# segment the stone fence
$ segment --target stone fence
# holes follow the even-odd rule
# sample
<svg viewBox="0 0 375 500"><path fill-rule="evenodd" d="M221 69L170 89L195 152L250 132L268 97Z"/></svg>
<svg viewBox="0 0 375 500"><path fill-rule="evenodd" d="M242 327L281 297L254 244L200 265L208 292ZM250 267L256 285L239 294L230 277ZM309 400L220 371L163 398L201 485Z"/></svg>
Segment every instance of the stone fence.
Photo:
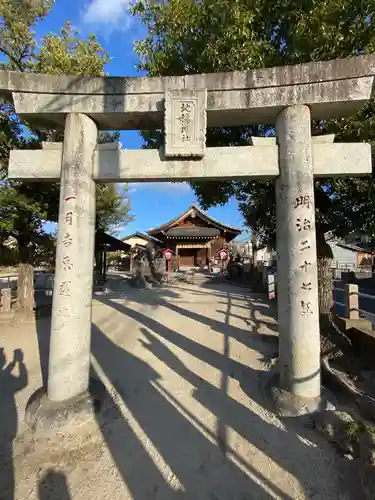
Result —
<svg viewBox="0 0 375 500"><path fill-rule="evenodd" d="M345 285L345 288L339 290L345 292L345 317L336 316L335 320L340 329L344 331L351 342L353 348L353 352L363 360L372 370L374 366L375 334L374 326L375 314L360 309L359 298L365 298L369 300L375 300L375 296L359 292L358 285L350 283Z"/></svg>
<svg viewBox="0 0 375 500"><path fill-rule="evenodd" d="M36 308L52 304L51 303L54 283L54 276L52 273L41 270L36 270L34 277L34 295ZM18 277L18 273L14 272L12 273L5 273L0 276L0 313L11 313L13 304L15 302L17 293Z"/></svg>
<svg viewBox="0 0 375 500"><path fill-rule="evenodd" d="M0 289L0 314L3 313L10 313L12 308L12 292L11 288L3 288L5 289Z"/></svg>
<svg viewBox="0 0 375 500"><path fill-rule="evenodd" d="M359 292L359 285L351 283L347 283L344 288L335 287L336 291L344 292L345 302L345 315L344 317L348 320L354 320L365 319L371 323L375 323L375 314L368 310L360 309L359 300L360 298L365 299L372 301L375 301L375 295Z"/></svg>

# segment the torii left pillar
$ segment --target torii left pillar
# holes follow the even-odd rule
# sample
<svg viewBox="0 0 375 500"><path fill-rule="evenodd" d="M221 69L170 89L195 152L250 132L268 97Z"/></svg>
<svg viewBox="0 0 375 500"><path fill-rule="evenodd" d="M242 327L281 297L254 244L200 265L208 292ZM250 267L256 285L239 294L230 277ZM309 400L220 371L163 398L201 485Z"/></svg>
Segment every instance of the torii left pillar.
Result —
<svg viewBox="0 0 375 500"><path fill-rule="evenodd" d="M97 144L97 126L87 115L71 113L66 116L61 171L61 182L53 304L47 392L40 390L27 407L27 420L32 427L52 429L67 422L77 424L92 417L93 403L88 393L90 362L91 324L94 251L95 235L95 183L92 176L94 154Z"/></svg>

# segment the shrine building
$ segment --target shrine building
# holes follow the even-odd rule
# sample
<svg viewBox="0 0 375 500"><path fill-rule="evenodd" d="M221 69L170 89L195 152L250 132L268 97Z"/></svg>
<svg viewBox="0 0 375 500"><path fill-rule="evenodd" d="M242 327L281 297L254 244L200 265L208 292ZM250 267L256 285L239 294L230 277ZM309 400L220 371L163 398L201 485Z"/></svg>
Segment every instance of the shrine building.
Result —
<svg viewBox="0 0 375 500"><path fill-rule="evenodd" d="M214 259L218 251L225 245L241 234L240 230L224 224L211 217L194 204L192 204L187 211L159 227L149 230L148 235L162 242L161 247L164 249L170 249L174 254L172 260L173 267L181 269L191 268L195 267L200 268L204 268L208 266L210 258Z"/></svg>

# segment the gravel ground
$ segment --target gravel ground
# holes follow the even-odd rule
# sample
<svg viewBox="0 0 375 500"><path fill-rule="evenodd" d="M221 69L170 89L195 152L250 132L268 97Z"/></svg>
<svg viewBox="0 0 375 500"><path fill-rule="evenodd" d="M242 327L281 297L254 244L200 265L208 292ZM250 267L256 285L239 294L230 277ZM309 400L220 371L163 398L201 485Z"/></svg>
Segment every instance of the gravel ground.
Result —
<svg viewBox="0 0 375 500"><path fill-rule="evenodd" d="M92 363L93 374L101 378L113 400L113 408L105 423L98 420L68 438L32 443L23 421L25 405L29 397L42 383L41 365L46 366L48 354L48 320L38 321L36 334L32 326L13 328L0 325L0 338L8 363L12 360L14 350L23 350L23 362L16 361L16 367L2 368L0 417L2 460L0 464L0 500L48 499L101 500L189 499L194 500L299 499L341 499L360 498L349 493L345 478L349 478L355 493L355 479L348 474L348 466L319 434L295 421L281 421L264 408L260 388L267 374L262 360L275 352L278 330L271 308L247 290L224 283L209 287L203 284L199 286L184 284L157 289L139 290L117 286L117 292L95 298L93 311ZM12 474L16 487L11 485Z"/></svg>

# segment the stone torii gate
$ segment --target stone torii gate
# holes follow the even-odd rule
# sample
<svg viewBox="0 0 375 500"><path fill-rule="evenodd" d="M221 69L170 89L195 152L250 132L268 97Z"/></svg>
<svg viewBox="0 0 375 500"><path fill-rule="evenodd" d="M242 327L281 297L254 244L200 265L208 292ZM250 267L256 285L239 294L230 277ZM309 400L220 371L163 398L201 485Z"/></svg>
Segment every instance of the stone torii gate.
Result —
<svg viewBox="0 0 375 500"><path fill-rule="evenodd" d="M0 94L14 102L16 112L34 126L65 129L64 144L46 144L43 150L10 152L9 178L27 181L61 181L59 223L52 316L49 377L47 390L33 397L27 413L34 425L61 425L87 419L92 407L88 397L95 213L95 182L176 181L239 179L276 179L279 343L280 373L279 386L287 396L286 401L277 400L280 413L291 414L314 411L320 406L321 397L316 240L315 233L314 177L352 176L371 174L371 153L369 144L333 144L334 136L311 137L311 120L350 116L371 97L375 72L375 55L366 55L347 59L249 71L176 77L128 78L111 77L89 78L0 72ZM277 141L267 138L253 138L252 145L245 147L205 148L205 127L247 125L259 123L276 124ZM122 150L116 145L97 145L97 130L151 129L165 127L165 147L161 150Z"/></svg>

